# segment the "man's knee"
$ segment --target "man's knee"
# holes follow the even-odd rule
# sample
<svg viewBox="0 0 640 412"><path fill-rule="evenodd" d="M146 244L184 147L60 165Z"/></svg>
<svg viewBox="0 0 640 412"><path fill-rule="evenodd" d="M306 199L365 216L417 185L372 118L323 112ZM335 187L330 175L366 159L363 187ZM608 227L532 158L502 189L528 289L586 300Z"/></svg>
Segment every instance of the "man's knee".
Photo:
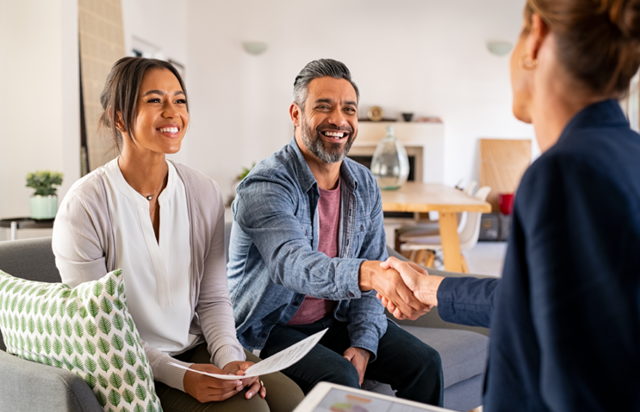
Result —
<svg viewBox="0 0 640 412"><path fill-rule="evenodd" d="M326 370L320 380L343 385L355 388L359 388L359 376L357 371L353 364L346 359L342 358L341 360L331 367Z"/></svg>

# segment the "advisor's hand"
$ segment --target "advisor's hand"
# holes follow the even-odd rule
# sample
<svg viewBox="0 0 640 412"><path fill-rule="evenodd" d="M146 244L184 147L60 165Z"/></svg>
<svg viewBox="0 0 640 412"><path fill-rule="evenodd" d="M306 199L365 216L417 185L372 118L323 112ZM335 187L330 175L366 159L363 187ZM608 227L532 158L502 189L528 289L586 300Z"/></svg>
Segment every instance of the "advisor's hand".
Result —
<svg viewBox="0 0 640 412"><path fill-rule="evenodd" d="M362 385L364 378L367 366L371 355L369 351L359 348L354 347L350 347L344 352L343 356L353 364L357 371L359 376L359 384Z"/></svg>
<svg viewBox="0 0 640 412"><path fill-rule="evenodd" d="M381 267L385 269L391 268L396 270L400 275L404 283L408 288L421 303L428 307L427 312L438 304L437 297L437 292L441 282L445 278L438 276L430 276L426 269L412 262L401 261L397 258L391 257L385 262L381 263ZM411 314L405 313L402 307L387 296L379 293L378 296L381 300L383 305L398 319L402 319L411 318Z"/></svg>
<svg viewBox="0 0 640 412"><path fill-rule="evenodd" d="M414 295L413 291L408 288L398 271L388 265L385 268L384 263L376 261L366 261L361 264L360 271L359 284L361 289L366 291L374 289L382 296L386 298L393 303L405 317L414 320L430 310L430 307L420 302Z"/></svg>
<svg viewBox="0 0 640 412"><path fill-rule="evenodd" d="M266 388L262 384L261 380L257 377L250 377L242 380L243 386L249 388L245 395L246 399L251 399L258 392L262 398L266 398ZM224 371L234 375L244 375L246 370L250 367L254 365L254 362L246 361L235 361L227 364L223 369Z"/></svg>
<svg viewBox="0 0 640 412"><path fill-rule="evenodd" d="M187 393L202 403L225 400L236 394L243 389L243 382L240 380L222 380L190 371L186 371L184 378L184 388ZM229 372L218 368L210 364L193 364L190 368L194 370L217 374L228 374Z"/></svg>

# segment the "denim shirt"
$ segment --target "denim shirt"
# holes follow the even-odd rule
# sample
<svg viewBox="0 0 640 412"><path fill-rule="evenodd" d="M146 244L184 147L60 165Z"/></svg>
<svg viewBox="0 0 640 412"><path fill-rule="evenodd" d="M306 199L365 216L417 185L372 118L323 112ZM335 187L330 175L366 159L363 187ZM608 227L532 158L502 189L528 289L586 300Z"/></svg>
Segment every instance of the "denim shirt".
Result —
<svg viewBox="0 0 640 412"><path fill-rule="evenodd" d="M351 346L369 350L375 360L379 339L386 333L387 319L375 291L361 292L358 283L360 265L367 260L386 260L387 256L381 197L376 181L368 169L348 158L344 158L340 171L342 181L341 186L340 226L338 240L339 258L330 258L318 250L319 222L317 207L320 196L318 185L294 138L291 143L258 164L237 188L237 196L232 206L234 219L229 248L228 279L238 338L243 345L250 350L262 349L274 325L284 325L294 316L306 295L339 301L334 315L337 320L347 322Z"/></svg>

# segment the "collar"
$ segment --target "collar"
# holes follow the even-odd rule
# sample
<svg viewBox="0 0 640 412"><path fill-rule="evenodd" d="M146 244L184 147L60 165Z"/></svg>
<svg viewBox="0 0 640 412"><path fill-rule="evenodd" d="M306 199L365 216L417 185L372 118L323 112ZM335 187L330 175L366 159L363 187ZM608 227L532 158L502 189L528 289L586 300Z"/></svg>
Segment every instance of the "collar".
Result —
<svg viewBox="0 0 640 412"><path fill-rule="evenodd" d="M572 118L567 125L558 140L559 142L565 139L576 131L589 128L616 127L629 127L629 123L620 106L616 100L611 99L592 104L586 107Z"/></svg>
<svg viewBox="0 0 640 412"><path fill-rule="evenodd" d="M294 136L289 145L300 167L298 169L298 180L304 192L306 193L313 188L317 186L317 182L309 167L307 162L298 146ZM352 169L351 160L345 157L342 162L340 170L340 175L342 180L342 184L344 184L349 188L353 190L357 190L358 184Z"/></svg>
<svg viewBox="0 0 640 412"><path fill-rule="evenodd" d="M126 181L118 165L118 157L105 165L105 169L106 173L117 189L135 204L140 207L149 209L149 201L142 195L133 189ZM159 194L158 201L161 205L167 200L173 196L173 194L176 190L178 176L174 165L169 161L167 161L168 171L167 184L164 190Z"/></svg>

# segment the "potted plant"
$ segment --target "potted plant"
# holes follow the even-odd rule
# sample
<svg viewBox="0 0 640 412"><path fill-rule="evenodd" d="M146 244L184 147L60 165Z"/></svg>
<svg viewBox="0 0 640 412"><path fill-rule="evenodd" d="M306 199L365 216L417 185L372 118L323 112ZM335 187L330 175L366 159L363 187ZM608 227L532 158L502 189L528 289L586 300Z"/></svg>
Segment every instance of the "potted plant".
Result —
<svg viewBox="0 0 640 412"><path fill-rule="evenodd" d="M57 188L53 186L59 186L62 184L63 174L58 172L44 171L37 171L34 173L28 173L26 180L27 182L26 186L35 189L35 193L30 200L30 217L33 219L54 219L58 208Z"/></svg>

